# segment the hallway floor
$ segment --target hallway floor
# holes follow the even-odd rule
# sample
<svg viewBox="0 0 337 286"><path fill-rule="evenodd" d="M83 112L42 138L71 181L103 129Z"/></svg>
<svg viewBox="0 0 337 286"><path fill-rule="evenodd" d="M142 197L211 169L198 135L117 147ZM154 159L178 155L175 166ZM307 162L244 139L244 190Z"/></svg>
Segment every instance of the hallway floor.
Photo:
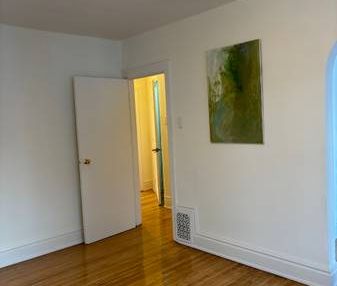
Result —
<svg viewBox="0 0 337 286"><path fill-rule="evenodd" d="M143 226L90 245L79 245L12 266L0 270L0 286L57 286L84 285L97 286L118 285L122 286L145 285L189 285L197 286L201 285L244 286L297 286L301 284L233 262L175 243L172 239L171 220L171 214L170 210L158 207L156 201L154 192L142 192Z"/></svg>

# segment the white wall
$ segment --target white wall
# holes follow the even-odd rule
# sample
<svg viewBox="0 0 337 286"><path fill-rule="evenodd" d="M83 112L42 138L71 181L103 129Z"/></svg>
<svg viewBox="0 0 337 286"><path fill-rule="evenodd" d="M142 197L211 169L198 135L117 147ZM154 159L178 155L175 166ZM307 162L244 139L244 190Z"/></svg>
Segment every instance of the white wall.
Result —
<svg viewBox="0 0 337 286"><path fill-rule="evenodd" d="M0 258L7 251L33 243L75 232L82 228L79 194L79 190L72 85L72 76L76 75L116 77L121 78L121 43L107 40L37 31L0 25L0 169Z"/></svg>
<svg viewBox="0 0 337 286"><path fill-rule="evenodd" d="M300 274L304 271L324 276L333 270L328 258L328 237L325 129L325 72L328 56L336 37L336 2L332 0L239 0L230 4L127 40L124 44L124 69L129 69L168 59L170 63L171 84L170 91L174 128L174 144L177 205L194 208L197 213L197 238L193 245L238 260L239 258L219 250L214 245L235 245L243 253L248 249L265 259L275 257L277 261L301 270L293 274L280 270L274 265L261 266L257 260L249 264L300 280L313 281L321 285L318 279ZM210 49L247 41L254 39L262 39L264 124L265 145L210 144L209 133L205 52ZM182 117L184 129L178 129L175 122L178 116ZM205 237L209 238L209 244L203 243Z"/></svg>
<svg viewBox="0 0 337 286"><path fill-rule="evenodd" d="M239 1L125 41L125 68L137 67L165 59L171 60L171 88L173 120L181 115L184 129L173 128L177 198L177 205L195 208L197 212L197 234L209 237L211 242L233 242L239 248L249 249L253 252L275 257L280 261L291 261L294 269L299 265L323 274L333 270L328 260L328 241L325 144L325 67L329 52L336 37L336 0L237 0ZM0 252L79 230L81 226L71 75L86 75L120 77L121 59L121 43L106 40L50 33L0 25ZM262 39L265 146L245 145L211 144L209 140L205 50L241 42L257 38ZM214 252L211 243L207 246L201 244L200 236L195 246ZM275 272L275 264L268 269Z"/></svg>

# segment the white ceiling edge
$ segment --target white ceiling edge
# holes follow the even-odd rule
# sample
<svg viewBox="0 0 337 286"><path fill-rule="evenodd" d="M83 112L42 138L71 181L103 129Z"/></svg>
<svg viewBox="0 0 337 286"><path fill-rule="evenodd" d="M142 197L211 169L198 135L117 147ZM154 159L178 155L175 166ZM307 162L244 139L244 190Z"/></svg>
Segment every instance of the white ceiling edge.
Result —
<svg viewBox="0 0 337 286"><path fill-rule="evenodd" d="M115 40L123 40L159 28L222 6L236 0L137 0L137 7L134 0L51 0L0 0L0 23L21 27L44 31L95 37L104 38Z"/></svg>

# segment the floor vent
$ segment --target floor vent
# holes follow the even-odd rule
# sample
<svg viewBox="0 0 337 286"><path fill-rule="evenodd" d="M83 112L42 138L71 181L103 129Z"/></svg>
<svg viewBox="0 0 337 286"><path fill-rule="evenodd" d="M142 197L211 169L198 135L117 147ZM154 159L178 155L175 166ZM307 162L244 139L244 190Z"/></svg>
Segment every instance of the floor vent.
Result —
<svg viewBox="0 0 337 286"><path fill-rule="evenodd" d="M176 217L176 236L177 240L186 243L192 243L193 232L194 228L194 212L192 209L182 208L177 208Z"/></svg>

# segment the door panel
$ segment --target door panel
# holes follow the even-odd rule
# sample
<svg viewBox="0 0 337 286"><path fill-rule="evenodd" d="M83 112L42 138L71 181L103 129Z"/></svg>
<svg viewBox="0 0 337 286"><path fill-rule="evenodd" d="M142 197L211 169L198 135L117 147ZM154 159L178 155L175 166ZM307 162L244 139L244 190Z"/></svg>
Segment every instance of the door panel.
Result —
<svg viewBox="0 0 337 286"><path fill-rule="evenodd" d="M153 92L152 80L151 78L147 78L147 84L148 88L147 91L149 95L150 105L151 110L150 115L150 121L151 127L150 125L151 133L151 149L153 149L157 148L156 130L155 123L155 118L154 105L155 107ZM156 153L152 151L152 171L153 189L156 195L159 205L160 203L160 191L158 185L159 180L158 176L157 157Z"/></svg>
<svg viewBox="0 0 337 286"><path fill-rule="evenodd" d="M164 204L164 193L163 170L163 163L162 152L161 129L161 122L160 99L160 95L159 84L158 80L153 80L155 81L152 81L153 86L154 110L155 132L155 136L156 142L155 147L152 151L154 152L156 158L157 184L159 199L159 203L162 207Z"/></svg>
<svg viewBox="0 0 337 286"><path fill-rule="evenodd" d="M128 84L127 80L80 77L75 77L74 82L78 147L80 166L81 192L85 243L90 243L130 229L136 226L135 215L135 193L133 183L133 171L130 114L128 91ZM85 164L85 159L91 159L90 164Z"/></svg>

